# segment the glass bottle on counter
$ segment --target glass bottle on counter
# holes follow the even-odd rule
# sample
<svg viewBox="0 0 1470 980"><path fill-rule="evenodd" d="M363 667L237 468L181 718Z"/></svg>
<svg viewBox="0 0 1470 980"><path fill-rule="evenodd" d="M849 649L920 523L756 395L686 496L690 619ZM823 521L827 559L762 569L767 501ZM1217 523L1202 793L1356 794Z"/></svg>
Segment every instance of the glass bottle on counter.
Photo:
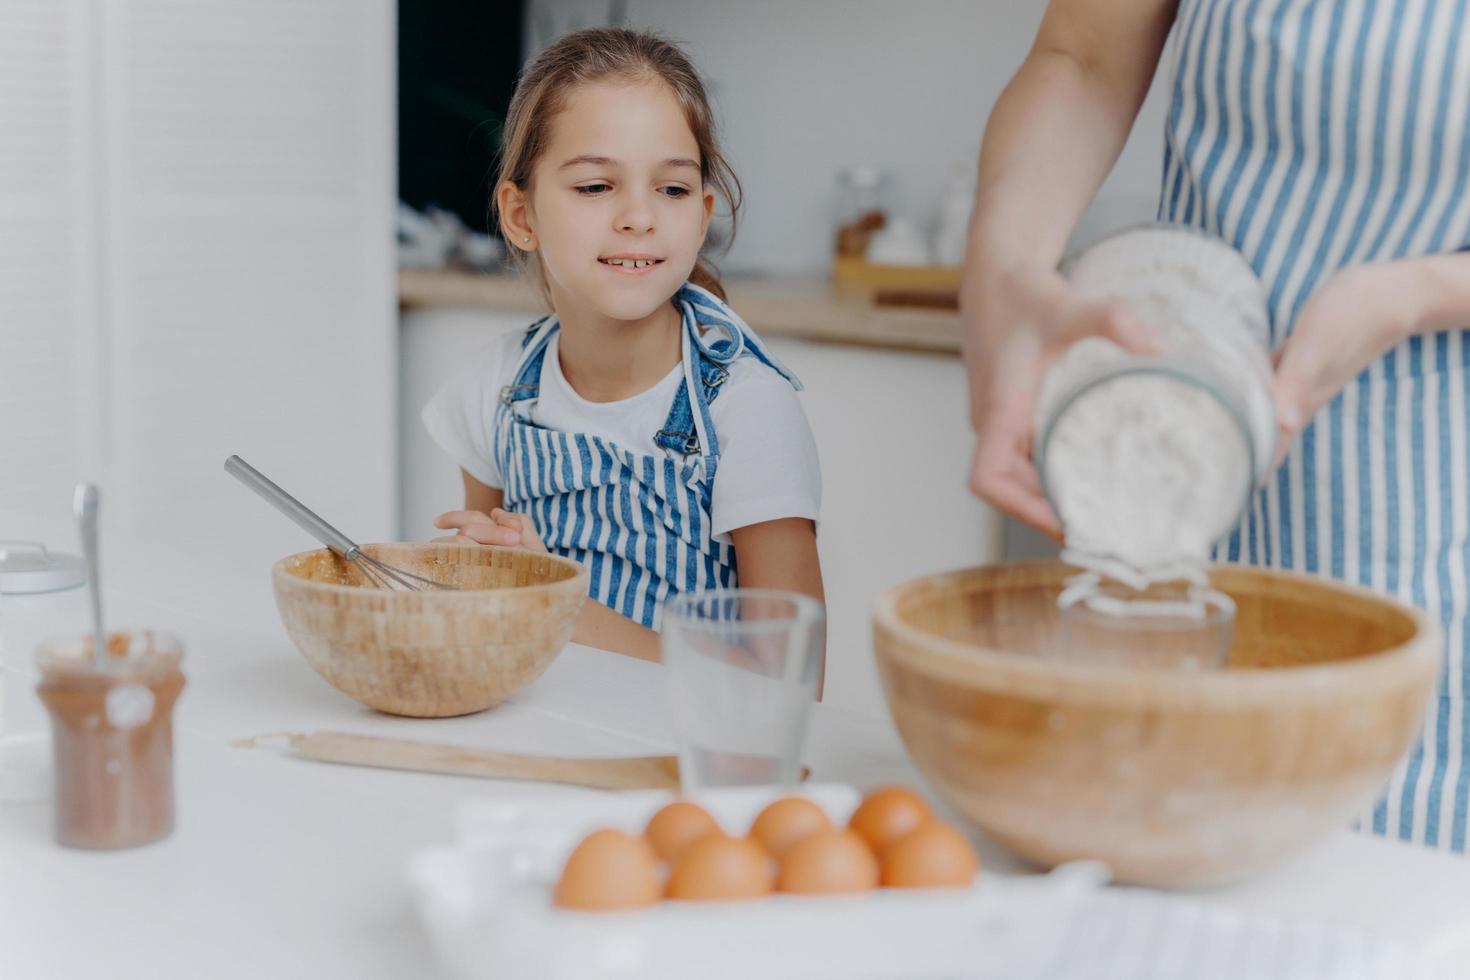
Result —
<svg viewBox="0 0 1470 980"><path fill-rule="evenodd" d="M877 168L870 166L856 166L839 172L837 184L837 226L835 238L835 253L838 258L861 259L866 255L869 241L873 234L885 227L887 218L882 198L884 176Z"/></svg>

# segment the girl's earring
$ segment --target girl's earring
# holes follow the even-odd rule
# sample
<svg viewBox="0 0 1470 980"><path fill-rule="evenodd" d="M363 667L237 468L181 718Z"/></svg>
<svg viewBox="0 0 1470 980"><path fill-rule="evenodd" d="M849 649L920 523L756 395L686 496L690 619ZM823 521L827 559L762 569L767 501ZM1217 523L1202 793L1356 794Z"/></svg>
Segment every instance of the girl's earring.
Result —
<svg viewBox="0 0 1470 980"><path fill-rule="evenodd" d="M528 245L531 240L529 236L523 236L523 243L527 243Z"/></svg>

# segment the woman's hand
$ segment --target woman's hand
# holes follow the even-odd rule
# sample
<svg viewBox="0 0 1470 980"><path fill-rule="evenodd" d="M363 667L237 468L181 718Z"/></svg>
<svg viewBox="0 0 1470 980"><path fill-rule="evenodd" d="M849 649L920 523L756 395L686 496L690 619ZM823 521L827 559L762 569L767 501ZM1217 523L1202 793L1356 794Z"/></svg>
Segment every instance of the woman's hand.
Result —
<svg viewBox="0 0 1470 980"><path fill-rule="evenodd" d="M1044 496L1032 456L1036 397L1045 371L1072 343L1089 336L1103 336L1132 351L1147 354L1162 352L1155 331L1121 304L1084 299L1057 271L1046 271L994 274L971 288L969 282L963 295L966 326L965 358L970 379L971 421L977 437L970 482L972 492L998 509L1059 539L1063 535L1059 520Z"/></svg>
<svg viewBox="0 0 1470 980"><path fill-rule="evenodd" d="M442 529L455 529L457 534L434 539L439 542L472 543L520 548L545 554L548 549L540 539L530 518L523 514L516 514L500 508L493 508L488 516L480 511L464 510L445 513L435 519L435 526Z"/></svg>
<svg viewBox="0 0 1470 980"><path fill-rule="evenodd" d="M1415 329L1416 296L1405 273L1412 270L1408 263L1388 263L1345 267L1319 285L1298 313L1292 332L1277 353L1274 390L1278 430L1276 465L1280 464L1291 445L1310 419L1349 383Z"/></svg>

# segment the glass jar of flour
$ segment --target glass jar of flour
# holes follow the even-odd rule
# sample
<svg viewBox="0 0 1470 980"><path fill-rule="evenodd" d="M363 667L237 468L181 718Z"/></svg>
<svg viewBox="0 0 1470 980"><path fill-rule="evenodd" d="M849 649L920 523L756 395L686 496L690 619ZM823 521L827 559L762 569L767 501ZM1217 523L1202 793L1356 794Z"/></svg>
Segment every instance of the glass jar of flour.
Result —
<svg viewBox="0 0 1470 980"><path fill-rule="evenodd" d="M1266 477L1276 448L1265 290L1245 259L1226 243L1195 230L1162 224L1123 230L1091 246L1065 267L1066 276L1086 297L1120 301L1155 328L1167 350L1160 356L1137 356L1102 338L1089 338L1072 345L1047 372L1038 398L1036 460L1044 490L1062 522L1070 551L1117 562L1143 572L1203 566L1213 546L1235 526L1255 489Z"/></svg>

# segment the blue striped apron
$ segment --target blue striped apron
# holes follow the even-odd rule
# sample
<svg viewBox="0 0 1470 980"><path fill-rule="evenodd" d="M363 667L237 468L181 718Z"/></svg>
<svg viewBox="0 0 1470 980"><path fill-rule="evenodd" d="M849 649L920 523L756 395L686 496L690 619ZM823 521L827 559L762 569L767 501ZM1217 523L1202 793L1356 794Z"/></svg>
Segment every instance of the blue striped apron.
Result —
<svg viewBox="0 0 1470 980"><path fill-rule="evenodd" d="M1175 81L1167 125L1159 218L1204 228L1238 247L1269 290L1273 342L1280 344L1312 290L1342 266L1460 249L1470 243L1470 0L1352 0L1181 0L1174 37ZM1420 741L1361 825L1375 833L1464 852L1470 791L1466 610L1470 576L1467 369L1470 352L1463 330L1410 339L1376 363L1319 413L1221 550L1226 559L1326 574L1395 595L1439 616L1448 642L1444 666Z"/></svg>
<svg viewBox="0 0 1470 980"><path fill-rule="evenodd" d="M664 423L653 439L663 455L651 455L623 448L595 433L564 432L538 425L533 417L548 343L561 326L553 315L537 322L526 332L513 383L502 390L496 414L494 451L504 482L504 507L530 516L547 549L580 562L589 569L589 596L643 626L659 630L665 600L682 592L737 585L735 549L711 534L711 501L721 453L710 410L737 358L753 357L800 389L799 381L773 358L750 329L724 302L698 286L687 284L672 299L682 314L682 377Z"/></svg>

